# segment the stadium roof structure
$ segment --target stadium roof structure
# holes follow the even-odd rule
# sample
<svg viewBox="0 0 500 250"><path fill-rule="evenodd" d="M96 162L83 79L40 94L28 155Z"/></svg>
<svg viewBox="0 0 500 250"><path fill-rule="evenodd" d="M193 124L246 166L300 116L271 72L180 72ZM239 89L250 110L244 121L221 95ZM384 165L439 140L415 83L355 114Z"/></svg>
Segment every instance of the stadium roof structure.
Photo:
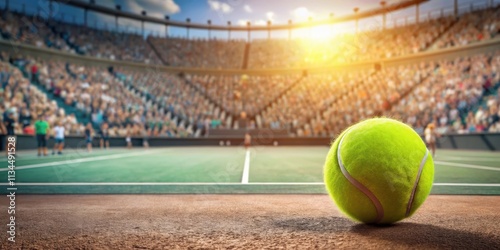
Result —
<svg viewBox="0 0 500 250"><path fill-rule="evenodd" d="M81 8L87 11L92 11L117 17L120 17L132 19L144 22L160 24L177 27L186 28L229 31L251 31L274 30L281 30L310 27L313 26L338 23L357 20L383 14L390 12L395 11L417 5L417 11L420 4L430 0L405 0L389 5L365 11L359 12L354 14L337 17L330 16L329 19L306 22L296 23L280 24L274 25L270 23L266 26L252 26L249 22L247 26L216 25L176 21L148 16L144 14L138 13L123 12L119 10L107 7L97 5L92 2L88 2L80 0L49 0L76 7Z"/></svg>

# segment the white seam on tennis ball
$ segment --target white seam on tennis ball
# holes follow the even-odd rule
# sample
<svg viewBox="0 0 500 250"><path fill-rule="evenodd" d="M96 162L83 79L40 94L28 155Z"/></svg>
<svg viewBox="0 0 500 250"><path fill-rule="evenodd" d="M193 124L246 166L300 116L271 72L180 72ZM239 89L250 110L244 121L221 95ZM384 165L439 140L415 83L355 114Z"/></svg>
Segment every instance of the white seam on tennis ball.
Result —
<svg viewBox="0 0 500 250"><path fill-rule="evenodd" d="M423 171L423 168L427 160L429 153L429 152L427 149L426 152L420 164L418 173L416 177L412 191L410 196L406 212L406 217L410 216L409 215L413 204L414 198L416 191L421 175Z"/></svg>
<svg viewBox="0 0 500 250"><path fill-rule="evenodd" d="M377 211L377 217L375 221L373 222L377 223L381 221L384 216L384 212L382 204L380 202L376 196L367 188L362 184L352 177L346 169L342 162L340 151L340 150L343 140L347 134L348 131L346 131L340 140L339 143L337 150L337 157L339 166L342 172L346 179L363 193L371 200Z"/></svg>

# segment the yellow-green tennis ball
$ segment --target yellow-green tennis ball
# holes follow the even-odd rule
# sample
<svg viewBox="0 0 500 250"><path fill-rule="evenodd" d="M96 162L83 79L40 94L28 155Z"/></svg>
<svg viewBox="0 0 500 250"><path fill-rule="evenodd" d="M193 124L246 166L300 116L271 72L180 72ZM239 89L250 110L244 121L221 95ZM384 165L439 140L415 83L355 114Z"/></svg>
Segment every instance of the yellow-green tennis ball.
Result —
<svg viewBox="0 0 500 250"><path fill-rule="evenodd" d="M411 216L425 200L431 191L434 175L434 166L432 157L419 135L409 126L396 120L385 118L373 118L354 125L345 130L334 142L328 154L324 168L324 177L326 188L340 210L356 221L377 224L389 224Z"/></svg>

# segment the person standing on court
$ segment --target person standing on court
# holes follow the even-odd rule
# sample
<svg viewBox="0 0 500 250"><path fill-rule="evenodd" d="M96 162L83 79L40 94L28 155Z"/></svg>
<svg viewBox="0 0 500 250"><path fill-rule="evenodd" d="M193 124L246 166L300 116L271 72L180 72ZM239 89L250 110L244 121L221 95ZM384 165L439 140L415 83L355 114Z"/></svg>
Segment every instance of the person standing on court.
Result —
<svg viewBox="0 0 500 250"><path fill-rule="evenodd" d="M54 128L54 134L55 142L54 147L52 153L54 155L56 150L59 152L57 152L60 156L62 153L63 147L64 147L65 127L63 126L61 121L58 121L56 126Z"/></svg>
<svg viewBox="0 0 500 250"><path fill-rule="evenodd" d="M427 143L428 147L431 151L432 152L432 156L435 157L436 146L436 142L438 135L435 129L435 127L434 123L429 123L427 127L424 132L425 136L425 142Z"/></svg>
<svg viewBox="0 0 500 250"><path fill-rule="evenodd" d="M92 152L92 134L93 130L92 125L89 121L86 126L84 132L85 136L85 140L87 148L87 152L90 153Z"/></svg>
<svg viewBox="0 0 500 250"><path fill-rule="evenodd" d="M8 110L7 113L7 115L4 121L7 136L15 136L16 117L15 116L14 111L10 110Z"/></svg>
<svg viewBox="0 0 500 250"><path fill-rule="evenodd" d="M103 122L101 126L101 128L99 132L100 136L100 147L102 150L105 146L106 149L109 149L109 144L110 146L109 139L109 124L108 126L107 122Z"/></svg>
<svg viewBox="0 0 500 250"><path fill-rule="evenodd" d="M245 135L244 141L244 145L245 149L248 149L251 145L251 136L249 132L246 132Z"/></svg>
<svg viewBox="0 0 500 250"><path fill-rule="evenodd" d="M48 132L50 128L48 122L44 120L43 115L44 114L40 114L39 116L38 114L38 118L34 125L35 125L35 131L36 135L38 152L38 156L41 156L42 152L44 156L47 156L47 142L49 134Z"/></svg>

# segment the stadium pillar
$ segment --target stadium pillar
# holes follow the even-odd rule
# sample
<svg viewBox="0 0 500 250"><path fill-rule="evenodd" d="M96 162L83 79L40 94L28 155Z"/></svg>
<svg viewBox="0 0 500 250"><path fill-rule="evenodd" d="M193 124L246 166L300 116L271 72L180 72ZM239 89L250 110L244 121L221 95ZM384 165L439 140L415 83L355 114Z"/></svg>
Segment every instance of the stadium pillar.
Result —
<svg viewBox="0 0 500 250"><path fill-rule="evenodd" d="M289 24L288 31L288 40L291 40L291 35L292 29L291 24L292 26L292 20L288 20L288 26Z"/></svg>
<svg viewBox="0 0 500 250"><path fill-rule="evenodd" d="M144 38L145 33L144 24L144 20L141 20L142 35ZM147 13L144 9L141 13L143 17L144 15L144 18L147 14Z"/></svg>
<svg viewBox="0 0 500 250"><path fill-rule="evenodd" d="M84 23L85 27L88 27L87 23L88 17L87 19L88 14L87 16L88 11L85 7L84 12Z"/></svg>
<svg viewBox="0 0 500 250"><path fill-rule="evenodd" d="M383 30L387 29L386 28L386 11L385 7L386 3L385 1L381 1L380 4L382 6L383 12Z"/></svg>
<svg viewBox="0 0 500 250"><path fill-rule="evenodd" d="M118 15L115 15L115 28L117 32L118 30ZM120 5L116 5L115 7L117 11L121 11L121 7Z"/></svg>
<svg viewBox="0 0 500 250"><path fill-rule="evenodd" d="M187 35L187 39L189 39L189 26L186 26L186 30L187 34L185 35ZM187 18L186 21L187 24L189 24L191 20L189 19L191 18Z"/></svg>
<svg viewBox="0 0 500 250"><path fill-rule="evenodd" d="M272 39L271 38L271 30L270 25L271 27L271 21L269 20L267 21L268 31L268 40Z"/></svg>
<svg viewBox="0 0 500 250"><path fill-rule="evenodd" d="M208 38L210 41L211 33L211 20L208 20L207 23L209 27L208 28Z"/></svg>
<svg viewBox="0 0 500 250"><path fill-rule="evenodd" d="M416 19L415 17L416 22L415 20L416 24L420 23L419 22L420 17L419 19L420 13L419 14L420 10L420 4L417 4L416 7L416 17L415 15ZM407 17L405 17L405 25L407 25Z"/></svg>
<svg viewBox="0 0 500 250"><path fill-rule="evenodd" d="M168 37L168 32L169 28L168 30L168 26L169 25L165 24L165 37ZM169 16L167 15L166 14L165 18L168 22L169 19Z"/></svg>
<svg viewBox="0 0 500 250"><path fill-rule="evenodd" d="M248 20L247 25L247 42L250 42L251 37L250 32L250 28L251 24Z"/></svg>
<svg viewBox="0 0 500 250"><path fill-rule="evenodd" d="M454 16L457 17L458 17L458 0L454 0Z"/></svg>
<svg viewBox="0 0 500 250"><path fill-rule="evenodd" d="M228 40L227 38L228 42L231 38L231 27L230 29L231 25L231 21L229 21L227 22L228 28Z"/></svg>
<svg viewBox="0 0 500 250"><path fill-rule="evenodd" d="M333 35L334 29L334 22L332 21L330 25L331 27L330 28ZM334 13L330 13L329 16L330 16L330 20L333 20L334 16Z"/></svg>
<svg viewBox="0 0 500 250"><path fill-rule="evenodd" d="M51 20L52 19L53 11L53 1L51 0L49 2L49 15L48 20Z"/></svg>
<svg viewBox="0 0 500 250"><path fill-rule="evenodd" d="M359 19L357 15L357 14L359 10L359 8L357 7L353 9L354 12L356 16L355 23L355 32L357 35L358 31L358 19Z"/></svg>
<svg viewBox="0 0 500 250"><path fill-rule="evenodd" d="M387 29L386 28L386 15L384 11L383 18L383 30Z"/></svg>

